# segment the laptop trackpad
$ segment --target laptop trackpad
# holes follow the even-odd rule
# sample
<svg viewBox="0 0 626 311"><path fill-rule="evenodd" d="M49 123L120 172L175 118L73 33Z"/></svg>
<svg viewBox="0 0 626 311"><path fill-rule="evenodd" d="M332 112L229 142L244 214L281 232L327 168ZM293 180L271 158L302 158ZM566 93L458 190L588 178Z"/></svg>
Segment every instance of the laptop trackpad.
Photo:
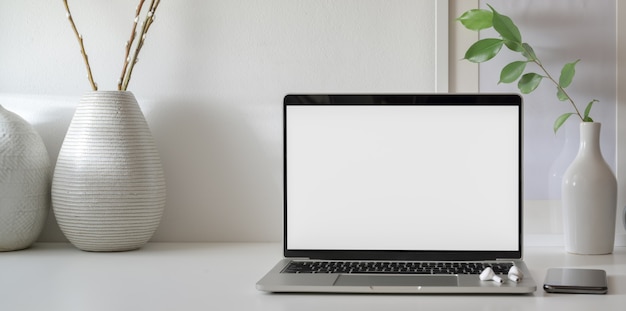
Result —
<svg viewBox="0 0 626 311"><path fill-rule="evenodd" d="M416 275L365 275L340 275L334 285L337 286L458 286L458 277L454 275Z"/></svg>

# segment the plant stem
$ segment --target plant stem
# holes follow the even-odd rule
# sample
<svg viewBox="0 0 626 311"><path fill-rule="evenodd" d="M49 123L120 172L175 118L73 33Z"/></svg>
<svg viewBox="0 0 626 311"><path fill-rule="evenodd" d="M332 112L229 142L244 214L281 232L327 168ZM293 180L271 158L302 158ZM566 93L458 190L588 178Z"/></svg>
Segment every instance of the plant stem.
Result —
<svg viewBox="0 0 626 311"><path fill-rule="evenodd" d="M132 29L129 41L126 42L126 47L125 54L124 63L120 77L118 81L118 90L122 90L122 86L130 60L130 54L131 48L135 38L137 31L137 27L140 14L145 0L140 0L140 1L136 9L136 11Z"/></svg>
<svg viewBox="0 0 626 311"><path fill-rule="evenodd" d="M554 83L557 88L557 90L561 92L566 96L568 101L570 102L574 109L577 115L581 120L582 121L584 121L584 118L575 104L573 100L570 96L560 84L551 76L543 65L535 55L532 60L544 73L548 79ZM526 54L530 54L528 50Z"/></svg>
<svg viewBox="0 0 626 311"><path fill-rule="evenodd" d="M557 89L561 92L566 96L568 101L570 102L574 109L577 115L581 120L581 121L585 121L584 120L579 110L575 104L573 100L565 90L561 86L547 71L543 66L542 64L536 61L534 62L538 64L538 65L544 72L549 79L556 85Z"/></svg>
<svg viewBox="0 0 626 311"><path fill-rule="evenodd" d="M121 85L120 90L126 90L128 86L134 67L138 60L138 55L142 48L145 41L146 35L148 31L154 20L154 15L157 8L160 3L160 0L151 0L151 1L145 21L142 24L141 31L139 34L138 41L131 59L127 58L128 66L125 70ZM134 26L134 32L137 27L136 22ZM140 1L143 2L143 0Z"/></svg>
<svg viewBox="0 0 626 311"><path fill-rule="evenodd" d="M77 38L81 49L81 53L86 66L89 81L91 85L93 91L97 91L97 85L94 81L89 62L88 57L86 53L83 41L82 35L80 35L75 24L71 14L67 0L63 0L66 10L66 14L68 19Z"/></svg>

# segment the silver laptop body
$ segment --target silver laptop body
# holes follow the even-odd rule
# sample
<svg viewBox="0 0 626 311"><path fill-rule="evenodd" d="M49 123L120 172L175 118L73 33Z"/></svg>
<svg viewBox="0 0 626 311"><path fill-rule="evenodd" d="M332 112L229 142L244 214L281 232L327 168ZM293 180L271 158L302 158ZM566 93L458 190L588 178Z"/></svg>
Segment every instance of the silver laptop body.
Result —
<svg viewBox="0 0 626 311"><path fill-rule="evenodd" d="M319 95L287 95L284 99L284 258L256 284L258 290L272 292L385 293L484 293L518 294L535 292L536 285L522 260L522 101L518 94ZM325 270L305 273L287 268L294 260L331 265L390 263L394 265L427 265L436 262L446 267L468 262L517 266L525 274L520 282L512 282L502 273L503 283L479 280L479 274L450 273L418 274L405 272Z"/></svg>

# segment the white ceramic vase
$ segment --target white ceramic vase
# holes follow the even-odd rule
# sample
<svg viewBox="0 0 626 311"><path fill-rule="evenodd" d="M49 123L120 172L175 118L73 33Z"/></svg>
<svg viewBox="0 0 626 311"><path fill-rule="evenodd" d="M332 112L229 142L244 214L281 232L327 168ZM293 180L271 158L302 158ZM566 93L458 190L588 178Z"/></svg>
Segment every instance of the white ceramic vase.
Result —
<svg viewBox="0 0 626 311"><path fill-rule="evenodd" d="M50 205L50 186L52 170L49 155L41 137L29 123L16 114L7 110L0 106L0 251L10 251L23 249L29 247L38 237L45 223Z"/></svg>
<svg viewBox="0 0 626 311"><path fill-rule="evenodd" d="M76 110L61 148L54 173L52 185L52 203L54 214L63 233L74 246L84 251L125 251L140 248L149 240L159 225L165 204L166 196L166 188L164 175L158 151L150 130L134 95L126 91L95 91L86 93L82 98Z"/></svg>
<svg viewBox="0 0 626 311"><path fill-rule="evenodd" d="M564 221L565 247L567 252L579 254L605 254L612 253L614 246L617 200L617 184L615 176L601 154L599 139L601 127L601 123L583 122L580 125L580 144L578 154L564 174L562 188L562 197Z"/></svg>

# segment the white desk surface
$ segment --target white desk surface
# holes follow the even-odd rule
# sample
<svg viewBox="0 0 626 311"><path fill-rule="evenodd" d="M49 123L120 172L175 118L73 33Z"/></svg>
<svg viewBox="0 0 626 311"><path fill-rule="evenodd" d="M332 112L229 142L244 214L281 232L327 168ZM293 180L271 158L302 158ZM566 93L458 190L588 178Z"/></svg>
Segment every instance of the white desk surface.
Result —
<svg viewBox="0 0 626 311"><path fill-rule="evenodd" d="M136 251L116 253L94 253L82 252L65 243L39 243L28 250L0 253L0 310L91 310L316 310L569 310L624 310L626 306L626 247L618 247L612 255L586 256L567 254L562 248L548 247L534 247L526 249L525 258L539 289L532 295L515 296L471 295L363 295L327 294L269 294L255 290L255 284L281 257L281 245L277 243L151 243ZM548 267L567 267L603 269L607 271L609 282L609 293L605 295L547 294L540 288Z"/></svg>

